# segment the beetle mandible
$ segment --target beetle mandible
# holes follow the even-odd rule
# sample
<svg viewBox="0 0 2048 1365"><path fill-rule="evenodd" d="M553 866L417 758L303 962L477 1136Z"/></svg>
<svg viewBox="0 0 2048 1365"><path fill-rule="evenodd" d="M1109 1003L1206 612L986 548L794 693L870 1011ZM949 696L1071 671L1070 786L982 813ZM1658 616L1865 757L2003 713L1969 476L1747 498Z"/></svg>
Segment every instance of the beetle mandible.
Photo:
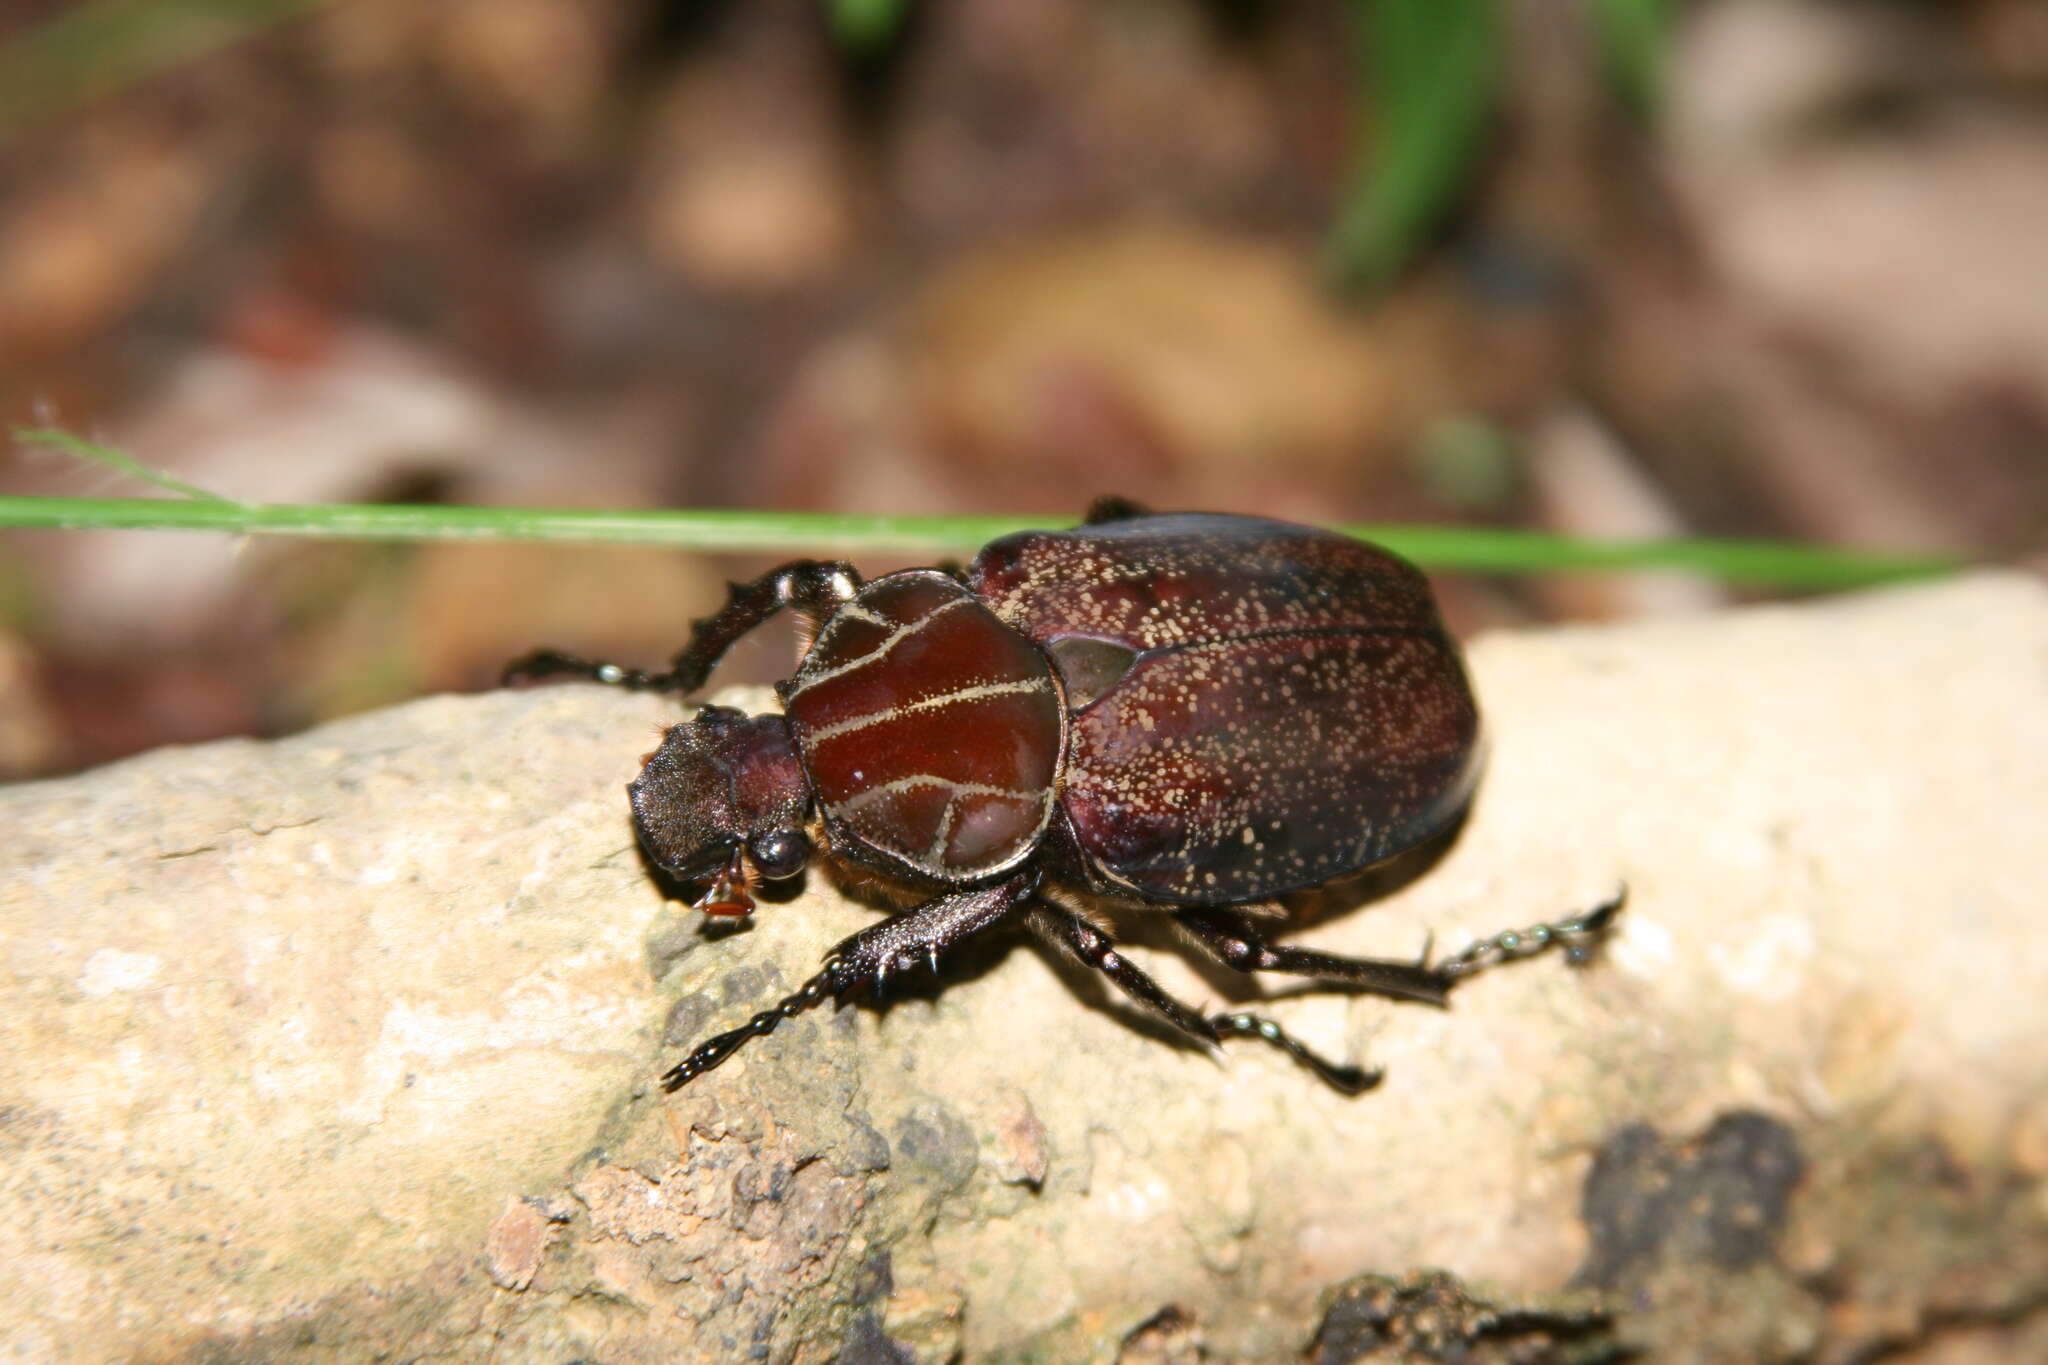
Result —
<svg viewBox="0 0 2048 1365"><path fill-rule="evenodd" d="M698 623L666 673L647 673L542 649L512 665L508 679L569 674L634 689L693 692L732 643L786 607L803 617L812 640L793 676L778 686L784 713L754 716L712 705L670 730L628 790L637 834L654 863L681 881L708 884L696 907L711 915L746 916L757 881L795 877L816 851L929 895L925 900L840 942L798 992L699 1046L662 1078L671 1092L800 1011L867 990L879 998L894 974L939 963L962 940L1012 918L1075 957L1192 1039L1213 1046L1232 1034L1268 1040L1345 1094L1370 1089L1380 1073L1323 1059L1268 1019L1244 1012L1205 1014L1170 995L1118 950L1090 907L1098 903L1170 913L1199 948L1239 972L1274 971L1441 1007L1454 983L1492 964L1560 945L1581 962L1620 907L1620 896L1575 918L1499 935L1438 963L1356 958L1268 942L1254 919L1280 897L1364 870L1443 833L1460 819L1479 775L1479 714L1459 655L1419 571L1390 553L1343 535L1280 521L1226 514L1156 514L1104 498L1075 531L1027 531L990 542L960 574L914 568L863 583L848 564L797 560L732 590L726 607Z"/></svg>

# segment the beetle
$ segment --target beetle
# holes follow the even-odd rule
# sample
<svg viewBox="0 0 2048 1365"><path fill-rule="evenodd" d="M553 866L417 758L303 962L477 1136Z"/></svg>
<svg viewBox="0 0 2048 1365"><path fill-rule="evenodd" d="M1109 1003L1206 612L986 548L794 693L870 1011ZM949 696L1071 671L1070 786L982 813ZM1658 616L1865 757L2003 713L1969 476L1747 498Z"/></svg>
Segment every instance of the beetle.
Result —
<svg viewBox="0 0 2048 1365"><path fill-rule="evenodd" d="M811 640L794 674L778 686L783 713L754 716L712 705L670 729L628 789L637 836L653 862L681 882L707 885L696 906L710 916L746 916L759 881L795 877L817 853L916 891L922 902L843 940L799 991L698 1047L662 1078L671 1092L823 999L883 994L894 975L940 962L960 942L1010 919L1069 953L1193 1040L1213 1047L1229 1035L1261 1037L1346 1094L1371 1088L1379 1072L1322 1058L1268 1019L1245 1012L1206 1014L1173 997L1114 946L1097 905L1168 913L1197 947L1238 972L1271 971L1441 1007L1455 982L1497 962L1559 946L1582 962L1620 907L1620 896L1577 917L1487 939L1442 962L1363 959L1268 942L1258 923L1284 896L1354 874L1443 834L1462 818L1480 772L1479 714L1462 662L1420 572L1390 552L1333 532L1260 517L1202 513L1155 514L1105 498L1074 531L1027 531L990 542L961 573L915 568L863 582L848 564L798 560L731 589L725 607L699 622L666 672L648 673L541 649L510 666L508 681L567 674L632 689L694 692L733 643L786 607L801 617Z"/></svg>

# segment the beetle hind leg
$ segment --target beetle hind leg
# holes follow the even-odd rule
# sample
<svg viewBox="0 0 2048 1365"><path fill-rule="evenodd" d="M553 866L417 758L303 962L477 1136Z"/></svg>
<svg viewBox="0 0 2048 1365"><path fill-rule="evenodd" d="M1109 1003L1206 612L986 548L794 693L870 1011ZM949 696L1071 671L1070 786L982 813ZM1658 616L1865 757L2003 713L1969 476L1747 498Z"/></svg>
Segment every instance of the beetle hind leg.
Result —
<svg viewBox="0 0 2048 1365"><path fill-rule="evenodd" d="M1417 962L1351 957L1294 947L1269 945L1243 913L1220 909L1191 909L1178 912L1175 919L1189 932L1196 944L1224 965L1241 972L1271 971L1314 978L1397 999L1444 1006L1459 974Z"/></svg>
<svg viewBox="0 0 2048 1365"><path fill-rule="evenodd" d="M1341 1094L1355 1095L1375 1087L1382 1077L1378 1070L1334 1063L1301 1043L1272 1020L1248 1013L1236 1012L1206 1016L1173 996L1120 952L1108 936L1071 911L1040 901L1026 912L1025 922L1035 933L1101 973L1124 994L1193 1039L1213 1047L1227 1036L1257 1037L1280 1048Z"/></svg>
<svg viewBox="0 0 2048 1365"><path fill-rule="evenodd" d="M1610 899L1579 915L1481 939L1447 958L1429 963L1427 950L1417 963L1350 957L1305 949L1267 944L1245 914L1225 909L1191 909L1178 912L1176 918L1199 946L1225 965L1242 972L1275 971L1343 985L1391 997L1444 1006L1451 988L1460 981L1502 963L1527 959L1556 947L1574 966L1587 963L1626 901L1625 887Z"/></svg>
<svg viewBox="0 0 2048 1365"><path fill-rule="evenodd" d="M786 607L796 610L813 630L831 609L850 599L861 585L857 573L846 563L799 560L784 565L748 583L728 585L728 601L718 612L692 623L692 635L665 672L651 673L544 648L517 659L505 668L502 681L507 685L553 677L575 677L634 690L688 693L701 687L720 658L733 644Z"/></svg>

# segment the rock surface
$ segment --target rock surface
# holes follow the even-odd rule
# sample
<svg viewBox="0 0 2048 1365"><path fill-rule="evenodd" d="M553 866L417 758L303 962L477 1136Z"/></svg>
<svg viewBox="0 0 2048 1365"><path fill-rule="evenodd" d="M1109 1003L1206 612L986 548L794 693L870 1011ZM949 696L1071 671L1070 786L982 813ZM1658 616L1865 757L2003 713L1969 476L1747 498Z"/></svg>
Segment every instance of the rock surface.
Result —
<svg viewBox="0 0 2048 1365"><path fill-rule="evenodd" d="M1553 917L1627 884L1631 903L1605 958L1581 972L1550 956L1468 982L1448 1012L1274 987L1273 1013L1318 1047L1388 1068L1379 1091L1347 1101L1253 1043L1212 1057L1166 1044L1090 981L1028 946L991 944L890 1008L811 1013L670 1098L651 1083L680 1045L736 1023L804 978L826 945L875 917L814 872L804 894L719 937L663 895L637 858L620 789L674 706L584 686L422 701L283 741L167 750L78 777L0 791L0 1349L35 1360L939 1361L1116 1359L1159 1358L1161 1332L1212 1362L1350 1358L1363 1290L1318 1334L1340 1282L1440 1266L1510 1304L1571 1293L1660 1360L1837 1360L1877 1349L2017 1349L2048 1331L2048 921L2040 899L2048 796L2048 592L2022 578L1983 577L1936 587L1664 624L1487 637L1471 655L1493 745L1473 819L1440 862L1368 908L1325 917L1301 941L1392 956ZM1195 999L1253 999L1140 923L1135 954Z"/></svg>

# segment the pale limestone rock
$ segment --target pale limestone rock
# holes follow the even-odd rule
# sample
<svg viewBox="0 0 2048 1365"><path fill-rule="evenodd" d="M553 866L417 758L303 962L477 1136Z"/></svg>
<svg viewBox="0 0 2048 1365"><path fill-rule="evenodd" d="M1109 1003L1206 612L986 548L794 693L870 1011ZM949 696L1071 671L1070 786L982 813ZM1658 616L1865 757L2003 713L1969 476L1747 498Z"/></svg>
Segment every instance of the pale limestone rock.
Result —
<svg viewBox="0 0 2048 1365"><path fill-rule="evenodd" d="M1317 1327L1318 1296L1349 1276L1441 1265L1512 1300L1560 1291L1580 1269L1614 1289L1622 1335L1680 1361L1844 1357L1860 1342L1994 1320L2048 1299L2048 923L2041 892L2048 791L2048 593L2030 579L1983 577L1936 587L1642 626L1487 637L1472 652L1492 742L1489 776L1465 833L1439 864L1383 900L1308 928L1304 942L1390 956L1556 916L1627 883L1632 900L1606 959L1583 973L1546 958L1465 985L1450 1012L1326 994L1282 998L1270 1010L1316 1046L1388 1067L1381 1090L1347 1101L1254 1043L1213 1059L1136 1028L1096 985L1026 946L972 951L941 993L799 1019L670 1099L651 1084L683 1043L736 1023L804 978L827 945L875 917L814 874L804 895L717 939L663 898L636 856L621 789L674 705L583 686L423 701L281 741L166 750L78 777L0 791L0 1349L29 1360L775 1360L887 1359L885 1336L924 1359L1112 1359L1125 1332L1178 1303L1214 1360L1295 1361ZM1208 1000L1251 998L1140 925L1136 953L1174 988ZM1613 1220L1693 1182L1697 1194L1638 1226Z"/></svg>

